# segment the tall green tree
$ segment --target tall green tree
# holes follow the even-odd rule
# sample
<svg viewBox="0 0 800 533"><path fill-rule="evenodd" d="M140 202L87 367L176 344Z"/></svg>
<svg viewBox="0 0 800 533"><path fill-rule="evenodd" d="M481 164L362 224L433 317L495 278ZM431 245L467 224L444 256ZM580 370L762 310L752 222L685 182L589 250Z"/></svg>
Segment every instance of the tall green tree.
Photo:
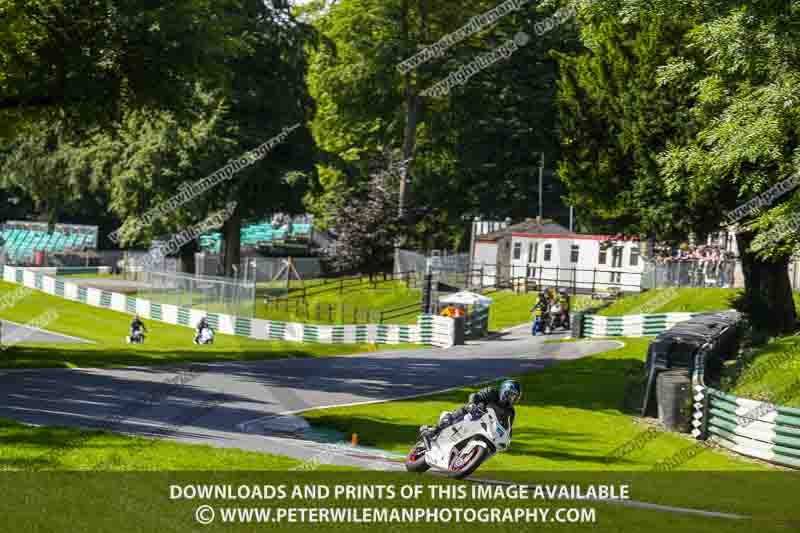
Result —
<svg viewBox="0 0 800 533"><path fill-rule="evenodd" d="M82 7L78 23L63 15L72 6L69 0L50 4L13 1L0 18L13 31L0 42L0 112L18 118L17 130L0 142L0 167L8 182L22 188L54 220L65 205L78 202L85 193L107 197L112 211L121 219L125 244L147 244L153 237L176 231L235 200L238 208L224 226L226 270L230 274L239 261L241 220L278 211L299 211L306 185L316 180L312 162L314 154L311 136L302 127L258 162L149 227L137 222L144 213L177 193L180 188L205 177L279 134L283 128L308 122L314 109L305 84L306 46L316 36L312 28L293 18L286 5L276 7L258 0L186 1L167 7L143 0L118 7L115 2L91 2ZM71 32L69 44L84 55L62 57L44 53L65 32ZM43 73L29 81L17 76L27 60ZM67 73L63 92L53 91L61 81L46 74L63 67ZM23 46L35 34L38 45ZM189 264L192 247L183 250ZM92 21L92 32L80 25Z"/></svg>
<svg viewBox="0 0 800 533"><path fill-rule="evenodd" d="M571 20L539 38L535 36L534 25L553 13L557 6L531 3L459 43L410 72L398 73L396 65L468 23L471 18L497 8L497 2L473 0L458 3L457 9L453 2L342 0L313 22L330 44L313 53L309 77L311 90L319 106L312 130L324 156L319 165L321 188L313 191L308 200L309 208L324 216L326 205L336 201L337 194L368 180L368 161L378 158L397 160L410 158L408 187L403 196L408 225L415 227L410 246L445 248L465 247L466 240L464 216L512 217L521 218L537 214L539 162L543 151L550 166L557 159L559 147L556 140L557 116L553 102L557 75L556 63L545 52L555 45L567 50L578 46L576 28ZM531 41L507 59L487 67L443 98L423 96L423 91L462 68L466 64L506 43L522 30L531 35Z"/></svg>
<svg viewBox="0 0 800 533"><path fill-rule="evenodd" d="M696 100L692 110L702 128L690 142L671 146L661 159L665 181L670 190L684 192L689 198L688 208L694 211L705 210L713 222L719 222L724 215L800 170L800 138L797 133L800 114L800 2L724 2L704 8L702 21L687 37L687 44L705 54L700 61L684 56L675 58L667 67L663 77L664 85L679 85L686 76L691 80ZM790 332L796 325L796 314L788 273L788 263L799 239L796 231L779 235L777 245L770 244L771 236L800 206L800 196L790 192L767 209L751 213L737 224L737 241L746 282L744 305L756 322L773 332Z"/></svg>
<svg viewBox="0 0 800 533"><path fill-rule="evenodd" d="M246 10L246 0L177 0L166 4L149 0L7 0L0 5L0 124L6 125L5 134L12 134L14 122L55 107L81 123L117 119L127 106L169 102L173 106L180 106L196 81L209 78L224 79L226 72L226 60L243 49L244 38L235 36Z"/></svg>
<svg viewBox="0 0 800 533"><path fill-rule="evenodd" d="M580 30L588 51L564 62L570 67L562 80L560 95L565 125L561 138L568 156L561 162L573 196L595 214L598 221L621 231L640 231L650 236L668 236L694 231L700 235L725 227L727 213L797 171L798 157L797 115L800 3L785 1L750 2L727 0L708 2L688 0L678 3L661 0L596 0L588 11ZM763 246L775 225L785 220L800 200L790 193L767 209L753 213L739 222L737 238L747 287L742 307L771 332L785 332L794 329L796 318L787 271L788 257L797 242L796 233L783 238L780 246ZM632 31L633 42L657 42L648 61L639 54L624 53ZM654 89L661 97L646 105Z"/></svg>
<svg viewBox="0 0 800 533"><path fill-rule="evenodd" d="M686 25L655 17L625 23L617 17L585 16L584 33L591 36L591 48L571 55L556 50L553 55L559 62L558 104L560 111L562 156L558 171L568 187L572 204L583 214L593 231L638 234L664 239L687 233L695 227L696 221L690 216L673 217L686 201L685 195L667 196L657 159L669 140L690 138L694 122L686 108L690 103L690 93L683 88L666 88L658 85L657 76L661 67L682 48L681 36L689 29Z"/></svg>

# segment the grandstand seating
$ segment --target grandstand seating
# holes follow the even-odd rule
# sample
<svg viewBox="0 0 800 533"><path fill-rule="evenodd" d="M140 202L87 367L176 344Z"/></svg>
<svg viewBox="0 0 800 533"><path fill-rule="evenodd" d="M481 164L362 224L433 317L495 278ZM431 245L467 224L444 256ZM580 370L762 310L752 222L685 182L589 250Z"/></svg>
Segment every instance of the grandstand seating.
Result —
<svg viewBox="0 0 800 533"><path fill-rule="evenodd" d="M4 223L0 233L5 243L5 251L7 259L11 262L20 261L32 261L35 252L42 251L49 253L61 253L84 248L97 249L97 233L96 228L65 225L57 224L53 233L48 233L46 224L19 222Z"/></svg>
<svg viewBox="0 0 800 533"><path fill-rule="evenodd" d="M312 224L305 223L301 224L291 224L291 231L286 232L286 229L273 227L270 222L262 222L241 227L241 247L256 247L260 245L267 245L286 240L293 240L302 242L310 239L313 228ZM216 253L220 252L222 238L219 232L202 235L199 240L201 249L209 252Z"/></svg>

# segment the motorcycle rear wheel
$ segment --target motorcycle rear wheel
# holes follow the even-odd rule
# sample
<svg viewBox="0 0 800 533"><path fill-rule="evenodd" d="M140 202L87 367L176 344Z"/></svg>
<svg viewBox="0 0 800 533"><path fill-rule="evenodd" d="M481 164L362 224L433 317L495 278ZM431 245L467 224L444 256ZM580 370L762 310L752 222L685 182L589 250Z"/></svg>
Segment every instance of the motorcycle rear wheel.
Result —
<svg viewBox="0 0 800 533"><path fill-rule="evenodd" d="M488 450L482 446L475 446L466 457L462 457L461 451L451 459L448 472L448 476L452 478L461 479L470 475L480 466L487 456ZM460 464L454 463L459 459L461 460Z"/></svg>
<svg viewBox="0 0 800 533"><path fill-rule="evenodd" d="M405 461L405 466L408 472L422 473L428 470L430 467L425 460L425 455L426 449L424 444L420 439L409 453Z"/></svg>

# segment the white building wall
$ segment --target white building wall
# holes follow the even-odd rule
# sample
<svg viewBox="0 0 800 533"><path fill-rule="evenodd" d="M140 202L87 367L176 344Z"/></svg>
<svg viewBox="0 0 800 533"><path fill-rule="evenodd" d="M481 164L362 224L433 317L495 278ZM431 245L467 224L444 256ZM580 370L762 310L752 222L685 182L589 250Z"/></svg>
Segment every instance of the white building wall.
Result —
<svg viewBox="0 0 800 533"><path fill-rule="evenodd" d="M471 268L473 269L473 284L488 286L496 284L496 271L495 266L497 262L497 242L481 242L479 241L475 243L475 249L473 261ZM483 268L483 280L480 279L480 273L475 271Z"/></svg>
<svg viewBox="0 0 800 533"><path fill-rule="evenodd" d="M611 248L607 249L604 263L599 263L601 239L586 235L582 238L568 237L543 237L520 235L514 235L511 239L508 261L512 268L511 277L528 277L532 279L541 280L543 285L556 285L556 277L560 287L574 287L585 292L592 290L605 290L612 286L616 286L625 291L639 291L645 262L640 254L637 265L630 265L632 251L641 249L638 241L626 241L619 244L622 249L621 265L617 267L612 266L613 252ZM484 267L484 285L491 285L496 282L497 246L496 242L486 242L476 241L473 268L478 269ZM571 254L573 244L578 246L578 261L573 264ZM545 251L547 245L551 247L550 261L544 261ZM515 257L515 250L519 245L519 257ZM537 254L537 258L531 258L532 251ZM531 243L535 248L531 250Z"/></svg>
<svg viewBox="0 0 800 533"><path fill-rule="evenodd" d="M487 264L494 265L497 261L497 244L494 242L482 242L478 241L475 246L475 252L474 263L478 269L481 264Z"/></svg>
<svg viewBox="0 0 800 533"><path fill-rule="evenodd" d="M526 275L531 278L540 279L544 285L555 285L557 280L559 286L569 287L574 285L577 289L591 290L594 281L594 289L605 290L610 286L617 286L626 291L639 291L641 274L644 269L644 261L640 255L636 266L630 264L632 249L640 250L638 241L622 242L622 261L620 266L616 268L612 266L613 254L611 247L607 251L604 264L599 263L601 241L597 239L577 238L545 238L521 236L513 236L512 241L510 262L513 266L515 276ZM573 264L571 252L574 245L578 246L578 261ZM545 261L545 250L548 244L551 248L551 256L549 261ZM530 256L530 244L534 244L534 251L537 256L533 262ZM520 244L520 258L514 258L514 248Z"/></svg>

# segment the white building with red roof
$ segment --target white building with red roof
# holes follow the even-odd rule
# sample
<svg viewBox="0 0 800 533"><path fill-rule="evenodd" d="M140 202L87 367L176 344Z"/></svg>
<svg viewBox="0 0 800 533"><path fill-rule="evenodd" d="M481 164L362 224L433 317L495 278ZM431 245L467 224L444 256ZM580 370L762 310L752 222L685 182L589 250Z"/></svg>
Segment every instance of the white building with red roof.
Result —
<svg viewBox="0 0 800 533"><path fill-rule="evenodd" d="M483 269L483 285L508 284L511 280L517 286L534 280L539 286L556 286L582 293L608 290L613 286L624 292L639 292L641 288L641 277L644 270L644 262L638 237L628 237L617 235L601 235L576 233L550 220L529 219L521 223L510 225L499 230L475 236L471 258L473 271Z"/></svg>

